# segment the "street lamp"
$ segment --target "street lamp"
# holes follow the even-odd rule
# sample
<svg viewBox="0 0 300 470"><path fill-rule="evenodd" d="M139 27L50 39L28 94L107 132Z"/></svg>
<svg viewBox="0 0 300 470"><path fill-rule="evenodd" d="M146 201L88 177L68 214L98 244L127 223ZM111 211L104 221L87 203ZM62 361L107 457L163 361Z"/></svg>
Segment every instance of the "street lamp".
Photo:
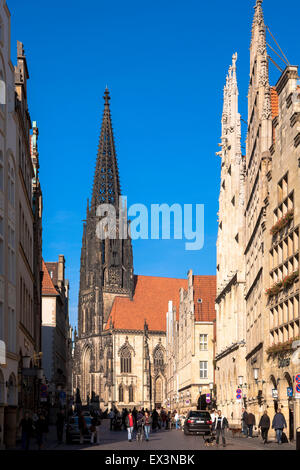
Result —
<svg viewBox="0 0 300 470"><path fill-rule="evenodd" d="M209 385L210 391L212 391L214 386L215 385L211 382Z"/></svg>
<svg viewBox="0 0 300 470"><path fill-rule="evenodd" d="M202 390L202 386L199 386L199 394L201 395Z"/></svg>
<svg viewBox="0 0 300 470"><path fill-rule="evenodd" d="M253 373L254 379L257 383L258 379L258 373L259 369L257 368L253 368Z"/></svg>
<svg viewBox="0 0 300 470"><path fill-rule="evenodd" d="M239 376L238 378L239 386L242 386L243 384L243 376Z"/></svg>

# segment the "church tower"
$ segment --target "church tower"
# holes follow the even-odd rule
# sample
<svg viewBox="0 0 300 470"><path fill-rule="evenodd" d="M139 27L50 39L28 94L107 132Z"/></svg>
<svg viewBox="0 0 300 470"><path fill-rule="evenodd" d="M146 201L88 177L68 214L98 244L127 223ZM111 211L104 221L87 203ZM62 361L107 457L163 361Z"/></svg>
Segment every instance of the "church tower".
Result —
<svg viewBox="0 0 300 470"><path fill-rule="evenodd" d="M82 401L86 400L87 396L91 397L92 392L101 397L100 371L101 367L102 335L115 297L120 296L132 298L134 286L132 244L130 238L126 236L128 229L121 197L118 164L116 155L109 103L110 97L107 87L104 94L104 109L97 156L91 203L87 200L86 217L83 226L80 271L80 282L78 308L78 332L75 338L75 359L74 363L76 386L80 389ZM107 215L108 209L113 211L116 216L116 229L114 235L107 229L106 238L99 237L97 228Z"/></svg>

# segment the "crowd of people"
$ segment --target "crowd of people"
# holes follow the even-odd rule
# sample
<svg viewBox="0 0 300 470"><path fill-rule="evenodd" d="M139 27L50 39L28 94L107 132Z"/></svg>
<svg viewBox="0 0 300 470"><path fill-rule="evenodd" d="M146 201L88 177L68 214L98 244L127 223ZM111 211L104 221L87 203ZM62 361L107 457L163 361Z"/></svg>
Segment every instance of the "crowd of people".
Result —
<svg viewBox="0 0 300 470"><path fill-rule="evenodd" d="M276 440L279 445L288 441L283 430L287 428L287 424L284 416L280 408L278 408L273 418L272 423L272 429L274 429L276 434ZM253 438L253 429L256 424L256 419L252 412L248 413L244 407L242 410L241 424L242 422L242 431L245 437ZM268 443L268 435L271 425L271 421L269 416L267 410L265 410L259 421L258 426L261 432L261 436L265 445Z"/></svg>
<svg viewBox="0 0 300 470"><path fill-rule="evenodd" d="M103 411L99 410L91 411L89 431L91 444L100 444L100 427L102 419L109 418L111 431L118 430L127 430L128 436L128 441L132 442L133 438L140 440L144 438L149 441L150 433L162 430L168 431L174 427L176 430L183 429L184 422L186 417L179 414L176 409L172 412L162 408L159 410L154 409L151 412L147 409L129 409L123 408L121 412L115 407L110 410ZM49 414L47 409L39 409L36 413L30 414L26 411L18 426L21 431L22 449L28 450L32 439L36 440L37 449L42 449L47 439L49 431ZM266 409L258 422L258 426L264 444L268 443L268 434L271 426L275 431L277 443L287 442L284 430L287 426L286 420L279 407L272 420L272 424ZM229 427L228 419L224 416L220 410L217 411L213 409L210 414L211 418L211 433L214 437L218 446L221 437L223 446L226 446L225 432ZM254 438L253 431L256 426L256 419L253 413L249 412L243 407L241 418L241 426L243 435L248 438ZM56 418L57 443L62 445L66 418L66 413L63 408L58 411ZM80 443L84 443L84 436L87 430L87 423L84 415L81 410L73 411L68 409L68 415L75 413L78 417L78 426L80 434Z"/></svg>

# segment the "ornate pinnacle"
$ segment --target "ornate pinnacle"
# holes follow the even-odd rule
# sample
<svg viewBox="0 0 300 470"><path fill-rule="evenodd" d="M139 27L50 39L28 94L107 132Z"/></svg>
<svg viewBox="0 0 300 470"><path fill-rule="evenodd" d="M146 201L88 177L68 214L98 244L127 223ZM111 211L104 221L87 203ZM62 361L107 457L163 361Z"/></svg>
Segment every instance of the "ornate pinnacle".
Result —
<svg viewBox="0 0 300 470"><path fill-rule="evenodd" d="M109 101L110 99L108 87L106 86L105 92L104 93L104 97L103 97L105 102L105 106L109 106Z"/></svg>

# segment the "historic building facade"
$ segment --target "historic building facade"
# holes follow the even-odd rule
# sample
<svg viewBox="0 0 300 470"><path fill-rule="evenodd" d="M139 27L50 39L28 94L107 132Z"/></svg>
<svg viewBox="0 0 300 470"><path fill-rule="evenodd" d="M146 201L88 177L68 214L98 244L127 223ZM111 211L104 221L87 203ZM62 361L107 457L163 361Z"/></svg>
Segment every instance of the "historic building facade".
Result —
<svg viewBox="0 0 300 470"><path fill-rule="evenodd" d="M217 296L216 300L217 322L217 337L215 362L218 404L230 419L232 424L240 425L240 421L244 390L240 399L236 399L236 391L240 386L244 389L246 381L246 366L245 353L246 349L245 294L245 271L244 248L245 220L244 214L245 206L245 159L241 151L241 119L238 110L238 90L236 72L237 54L234 53L224 89L224 100L222 118L222 124L221 151L217 153L221 158L221 178L219 202L219 221L217 245Z"/></svg>
<svg viewBox="0 0 300 470"><path fill-rule="evenodd" d="M18 178L17 133L14 98L14 70L11 60L10 41L10 13L5 1L0 3L0 69L1 91L0 116L0 340L4 342L6 351L4 364L0 364L0 449L5 445L12 445L15 440L18 398L17 393L18 368L17 327L18 322L17 289L17 268L18 246L17 232L18 226L18 199L17 184Z"/></svg>
<svg viewBox="0 0 300 470"><path fill-rule="evenodd" d="M5 1L0 5L0 78L1 82L0 125L0 296L0 339L4 341L6 352L5 364L0 366L0 446L9 447L15 445L18 422L24 408L32 409L37 405L38 393L38 383L36 371L41 365L41 338L40 334L41 320L40 300L41 296L41 287L39 275L41 268L41 190L39 182L36 128L30 136L31 124L27 101L27 81L29 77L23 44L17 41L17 65L13 67L10 57L10 14ZM38 273L35 281L34 276Z"/></svg>
<svg viewBox="0 0 300 470"><path fill-rule="evenodd" d="M70 358L69 331L70 327L69 322L68 306L69 300L69 283L65 276L65 259L63 255L59 255L58 262L43 262L42 301L42 338L43 368L50 395L50 401L53 403L58 402L61 396L59 392L64 392L67 400L67 393L70 394L70 377L67 375L70 373L69 364Z"/></svg>
<svg viewBox="0 0 300 470"><path fill-rule="evenodd" d="M245 186L245 194L242 198L244 221L230 204L231 188L223 176L226 168L223 160L234 151L232 143L222 139L222 176L220 199L220 224L218 238L218 280L228 275L228 288L225 281L218 289L217 338L216 372L219 404L226 407L228 418L238 419L234 410L235 400L228 406L229 391L224 383L242 388L243 402L258 420L266 408L272 418L277 409L281 407L288 425L287 435L290 439L295 438L295 430L300 424L300 400L295 398L295 375L299 373L300 360L299 323L299 213L300 209L299 188L299 155L300 135L299 131L300 93L298 67L287 64L275 86L270 86L266 32L261 0L256 0L250 51L250 80L248 98L248 121L245 168L241 167L244 178L240 179L240 187ZM224 228L232 235L244 227L245 238L241 238L240 257L234 256L240 251L237 244L234 250L230 240L226 239ZM235 84L233 94L230 86L234 66L233 62L225 89L224 102L228 94L232 107L232 97L236 95ZM235 273L240 273L240 296L235 305L232 289L238 277ZM219 271L222 266L222 257L230 254L230 259L226 264L227 271L221 277ZM238 128L233 124L226 132L232 139L239 136ZM238 328L237 341L229 345L234 325ZM226 320L234 317L236 305L240 315L230 324ZM224 104L223 125L226 131L227 113ZM235 260L230 274L230 260ZM226 342L229 353L226 357ZM246 339L246 348L242 345Z"/></svg>
<svg viewBox="0 0 300 470"><path fill-rule="evenodd" d="M181 288L179 295L179 310L170 298L166 321L167 325L166 345L167 363L167 408L173 410L178 409L182 414L191 409L206 409L208 405L214 398L214 384L215 326L216 315L215 310L216 276L205 276L193 275L191 269L188 273L187 286ZM205 399L210 395L210 400Z"/></svg>
<svg viewBox="0 0 300 470"><path fill-rule="evenodd" d="M74 356L73 379L74 395L79 388L81 400L84 404L97 398L101 407L143 407L163 406L166 398L166 313L169 300L173 300L175 304L179 302L179 289L186 286L186 280L134 275L131 239L126 236L127 226L122 205L118 170L109 104L109 93L106 88L104 99L104 111L98 151L91 204L88 203L82 241L79 300L78 311L78 330L74 334ZM102 204L110 204L106 211L113 209L116 214L117 225L115 235L110 230L107 238L102 239L98 235L98 231L104 219L101 210ZM111 230L108 224L104 229Z"/></svg>

